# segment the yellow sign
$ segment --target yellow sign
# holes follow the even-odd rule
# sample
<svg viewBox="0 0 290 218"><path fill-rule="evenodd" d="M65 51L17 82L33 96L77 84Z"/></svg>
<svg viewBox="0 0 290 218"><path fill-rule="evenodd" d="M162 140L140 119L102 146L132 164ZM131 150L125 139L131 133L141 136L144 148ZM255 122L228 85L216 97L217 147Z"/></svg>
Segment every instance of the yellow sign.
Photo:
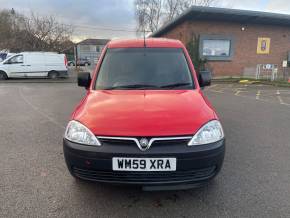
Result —
<svg viewBox="0 0 290 218"><path fill-rule="evenodd" d="M271 39L269 38L259 37L258 39L257 50L257 54L269 54L270 52L270 43Z"/></svg>

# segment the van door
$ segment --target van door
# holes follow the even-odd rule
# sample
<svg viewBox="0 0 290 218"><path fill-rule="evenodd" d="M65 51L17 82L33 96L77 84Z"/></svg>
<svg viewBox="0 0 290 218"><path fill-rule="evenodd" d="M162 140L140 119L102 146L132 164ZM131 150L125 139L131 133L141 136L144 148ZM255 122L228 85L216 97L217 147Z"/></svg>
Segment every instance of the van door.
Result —
<svg viewBox="0 0 290 218"><path fill-rule="evenodd" d="M25 64L24 59L24 55L22 54L18 55L16 55L11 58L4 63L6 65L7 63L7 68L9 73L9 77L23 77L27 76L27 72L29 71L28 66Z"/></svg>
<svg viewBox="0 0 290 218"><path fill-rule="evenodd" d="M36 53L34 54L28 54L27 57L27 63L29 70L29 71L27 74L27 76L32 77L42 77L47 76L47 72L45 68L45 55L41 53Z"/></svg>

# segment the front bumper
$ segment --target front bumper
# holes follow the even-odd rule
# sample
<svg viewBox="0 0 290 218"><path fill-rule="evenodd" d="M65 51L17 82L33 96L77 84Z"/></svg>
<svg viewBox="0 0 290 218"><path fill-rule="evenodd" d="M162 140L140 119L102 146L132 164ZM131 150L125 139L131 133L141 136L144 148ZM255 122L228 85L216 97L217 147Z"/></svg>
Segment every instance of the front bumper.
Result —
<svg viewBox="0 0 290 218"><path fill-rule="evenodd" d="M152 147L146 151L139 150L137 146L102 146L98 147L92 146L87 146L71 142L63 138L63 143L64 155L68 169L73 176L87 180L101 182L123 184L132 184L146 186L158 186L181 185L200 184L205 183L217 175L222 166L225 152L225 141L224 139L218 142L206 145L187 147L189 146L171 145L167 147L161 146ZM148 158L177 157L177 162L176 171L172 172L144 172L112 171L112 157L139 157Z"/></svg>

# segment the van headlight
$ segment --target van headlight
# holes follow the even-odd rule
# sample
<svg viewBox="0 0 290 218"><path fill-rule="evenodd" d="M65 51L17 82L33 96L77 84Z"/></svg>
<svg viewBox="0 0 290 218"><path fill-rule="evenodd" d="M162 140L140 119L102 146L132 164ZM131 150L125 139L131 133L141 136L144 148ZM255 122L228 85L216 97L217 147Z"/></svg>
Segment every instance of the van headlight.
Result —
<svg viewBox="0 0 290 218"><path fill-rule="evenodd" d="M95 135L85 126L79 122L74 120L73 120L68 123L65 133L65 136L64 136L67 140L81 144L89 145L100 146L101 144Z"/></svg>
<svg viewBox="0 0 290 218"><path fill-rule="evenodd" d="M188 146L200 145L212 143L216 142L224 138L224 134L223 129L221 123L217 120L213 120L207 123L203 126L198 131L193 137L188 144Z"/></svg>

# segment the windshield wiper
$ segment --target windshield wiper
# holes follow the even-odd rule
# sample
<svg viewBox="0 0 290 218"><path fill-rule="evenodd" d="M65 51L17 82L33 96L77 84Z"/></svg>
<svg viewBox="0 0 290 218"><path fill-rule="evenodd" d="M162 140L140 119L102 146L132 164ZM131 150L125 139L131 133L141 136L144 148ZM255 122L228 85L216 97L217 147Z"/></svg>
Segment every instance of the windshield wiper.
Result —
<svg viewBox="0 0 290 218"><path fill-rule="evenodd" d="M191 83L172 83L174 84L170 84L162 86L160 87L162 88L172 88L184 86L190 86L193 84Z"/></svg>
<svg viewBox="0 0 290 218"><path fill-rule="evenodd" d="M125 85L115 86L103 88L106 90L121 89L135 89L150 88L158 88L157 86L144 84L134 84L130 85Z"/></svg>
<svg viewBox="0 0 290 218"><path fill-rule="evenodd" d="M152 88L156 89L165 88L174 88L184 86L190 86L193 84L191 83L173 83L175 84L170 84L162 86L159 87L159 86L144 84L140 84L124 85L108 87L104 87L104 90L108 90L125 89L135 89Z"/></svg>

